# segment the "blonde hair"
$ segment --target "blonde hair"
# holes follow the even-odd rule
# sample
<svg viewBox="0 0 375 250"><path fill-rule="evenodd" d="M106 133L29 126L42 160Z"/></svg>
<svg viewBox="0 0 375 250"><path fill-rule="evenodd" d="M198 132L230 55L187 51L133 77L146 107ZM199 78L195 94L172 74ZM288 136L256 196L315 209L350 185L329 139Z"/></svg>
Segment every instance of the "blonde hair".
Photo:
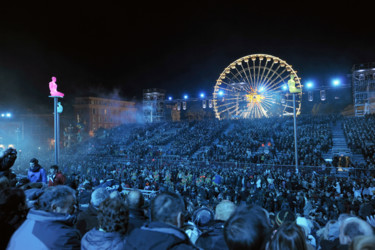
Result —
<svg viewBox="0 0 375 250"><path fill-rule="evenodd" d="M236 208L236 205L232 202L228 200L223 200L216 206L215 211L215 220L227 221L231 215L232 215Z"/></svg>

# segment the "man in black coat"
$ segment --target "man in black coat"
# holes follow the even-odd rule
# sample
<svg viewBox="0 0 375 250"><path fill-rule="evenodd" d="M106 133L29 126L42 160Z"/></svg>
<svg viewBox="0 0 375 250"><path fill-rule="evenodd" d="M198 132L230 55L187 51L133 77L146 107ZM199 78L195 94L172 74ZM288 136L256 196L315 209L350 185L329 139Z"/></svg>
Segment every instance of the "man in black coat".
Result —
<svg viewBox="0 0 375 250"><path fill-rule="evenodd" d="M225 221L227 221L231 215L232 215L236 208L235 204L232 202L227 200L223 200L216 206L215 213L215 220L213 226L207 231L200 235L195 245L203 249L220 249L224 250L228 249L227 245L224 238L224 227Z"/></svg>
<svg viewBox="0 0 375 250"><path fill-rule="evenodd" d="M143 226L139 229L137 228L132 231L127 240L126 249L140 249L144 250L151 249L196 249L184 231L180 229L184 222L184 215L183 215L185 208L184 203L181 197L174 193L160 193L151 203L151 218L152 222Z"/></svg>
<svg viewBox="0 0 375 250"><path fill-rule="evenodd" d="M97 188L96 190L92 192L91 196L91 200L88 209L79 213L77 217L76 227L80 232L82 237L85 233L98 226L98 221L97 217L98 213L98 209L101 202L102 202L109 197L109 192L105 189L107 188Z"/></svg>
<svg viewBox="0 0 375 250"><path fill-rule="evenodd" d="M129 220L128 229L127 233L129 234L136 228L141 228L148 220L149 219L145 216L143 208L144 204L144 198L142 193L138 190L134 190L129 192L126 199L126 203L129 209Z"/></svg>

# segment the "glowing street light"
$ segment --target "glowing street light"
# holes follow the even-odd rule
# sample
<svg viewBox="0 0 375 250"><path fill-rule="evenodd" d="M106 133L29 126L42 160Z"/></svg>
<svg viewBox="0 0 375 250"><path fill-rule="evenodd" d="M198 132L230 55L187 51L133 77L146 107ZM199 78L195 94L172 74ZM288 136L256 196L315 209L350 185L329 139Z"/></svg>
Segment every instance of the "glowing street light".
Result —
<svg viewBox="0 0 375 250"><path fill-rule="evenodd" d="M185 100L188 99L188 95L184 95L184 98Z"/></svg>
<svg viewBox="0 0 375 250"><path fill-rule="evenodd" d="M1 113L1 117L4 118L11 118L12 116L13 115L9 112L5 113Z"/></svg>
<svg viewBox="0 0 375 250"><path fill-rule="evenodd" d="M224 95L224 91L221 90L218 92L219 96L223 96Z"/></svg>
<svg viewBox="0 0 375 250"><path fill-rule="evenodd" d="M205 96L204 92L203 94L202 92L200 95L201 98L204 98Z"/></svg>
<svg viewBox="0 0 375 250"><path fill-rule="evenodd" d="M282 87L284 91L288 90L288 86L287 85L283 85L283 87Z"/></svg>
<svg viewBox="0 0 375 250"><path fill-rule="evenodd" d="M172 99L171 95L170 97L169 95L168 100L171 101Z"/></svg>
<svg viewBox="0 0 375 250"><path fill-rule="evenodd" d="M341 84L340 80L336 79L335 78L332 82L333 86L339 86Z"/></svg>
<svg viewBox="0 0 375 250"><path fill-rule="evenodd" d="M306 85L307 88L310 89L312 88L314 84L312 82L308 82Z"/></svg>

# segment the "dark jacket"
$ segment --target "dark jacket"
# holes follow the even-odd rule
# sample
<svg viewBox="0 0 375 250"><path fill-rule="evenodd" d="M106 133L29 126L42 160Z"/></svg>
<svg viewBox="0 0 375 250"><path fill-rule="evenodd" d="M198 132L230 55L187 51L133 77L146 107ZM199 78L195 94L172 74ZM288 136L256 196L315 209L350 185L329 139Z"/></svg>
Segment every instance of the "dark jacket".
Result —
<svg viewBox="0 0 375 250"><path fill-rule="evenodd" d="M151 249L155 250L160 249L160 250L173 249L197 249L191 242L185 232L178 228L174 226L165 223L159 222L152 222L147 224L139 229L135 229L130 235L127 240L126 249L135 249L146 250Z"/></svg>
<svg viewBox="0 0 375 250"><path fill-rule="evenodd" d="M48 249L80 249L80 242L81 238L79 232L72 227L72 217L69 215L54 213L38 210L31 209L28 214L26 220L16 231L11 238L7 249L11 250L26 249L31 250L35 249L39 250Z"/></svg>
<svg viewBox="0 0 375 250"><path fill-rule="evenodd" d="M198 247L205 249L218 249L227 250L228 248L224 238L224 226L225 222L221 221L215 221L214 225L209 230L205 232L201 235L199 237L195 244Z"/></svg>
<svg viewBox="0 0 375 250"><path fill-rule="evenodd" d="M128 230L128 234L129 234L136 228L141 228L147 221L148 223L148 219L144 214L144 212L140 209L129 209L129 219Z"/></svg>
<svg viewBox="0 0 375 250"><path fill-rule="evenodd" d="M125 247L126 237L117 232L106 232L100 231L94 228L85 234L81 242L81 249L93 250L97 249L98 250L120 250L125 249Z"/></svg>
<svg viewBox="0 0 375 250"><path fill-rule="evenodd" d="M90 204L87 210L80 212L77 217L76 227L80 232L82 236L92 229L98 226L98 221L97 217L98 213L97 209Z"/></svg>

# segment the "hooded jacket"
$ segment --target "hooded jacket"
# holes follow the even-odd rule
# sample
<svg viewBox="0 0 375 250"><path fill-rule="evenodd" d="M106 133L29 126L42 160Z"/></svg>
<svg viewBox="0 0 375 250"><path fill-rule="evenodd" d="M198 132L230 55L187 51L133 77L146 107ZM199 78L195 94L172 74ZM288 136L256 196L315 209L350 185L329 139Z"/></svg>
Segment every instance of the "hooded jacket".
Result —
<svg viewBox="0 0 375 250"><path fill-rule="evenodd" d="M38 210L31 209L28 214L26 220L14 233L11 238L7 249L11 250L26 249L30 250L59 249L80 249L80 239L81 239L79 231L73 228L72 217L73 216L64 214L54 213Z"/></svg>
<svg viewBox="0 0 375 250"><path fill-rule="evenodd" d="M117 232L106 232L100 231L94 228L85 234L81 242L81 249L83 250L87 249L88 250L96 250L94 249L101 250L119 250L126 249L125 247L126 237Z"/></svg>

